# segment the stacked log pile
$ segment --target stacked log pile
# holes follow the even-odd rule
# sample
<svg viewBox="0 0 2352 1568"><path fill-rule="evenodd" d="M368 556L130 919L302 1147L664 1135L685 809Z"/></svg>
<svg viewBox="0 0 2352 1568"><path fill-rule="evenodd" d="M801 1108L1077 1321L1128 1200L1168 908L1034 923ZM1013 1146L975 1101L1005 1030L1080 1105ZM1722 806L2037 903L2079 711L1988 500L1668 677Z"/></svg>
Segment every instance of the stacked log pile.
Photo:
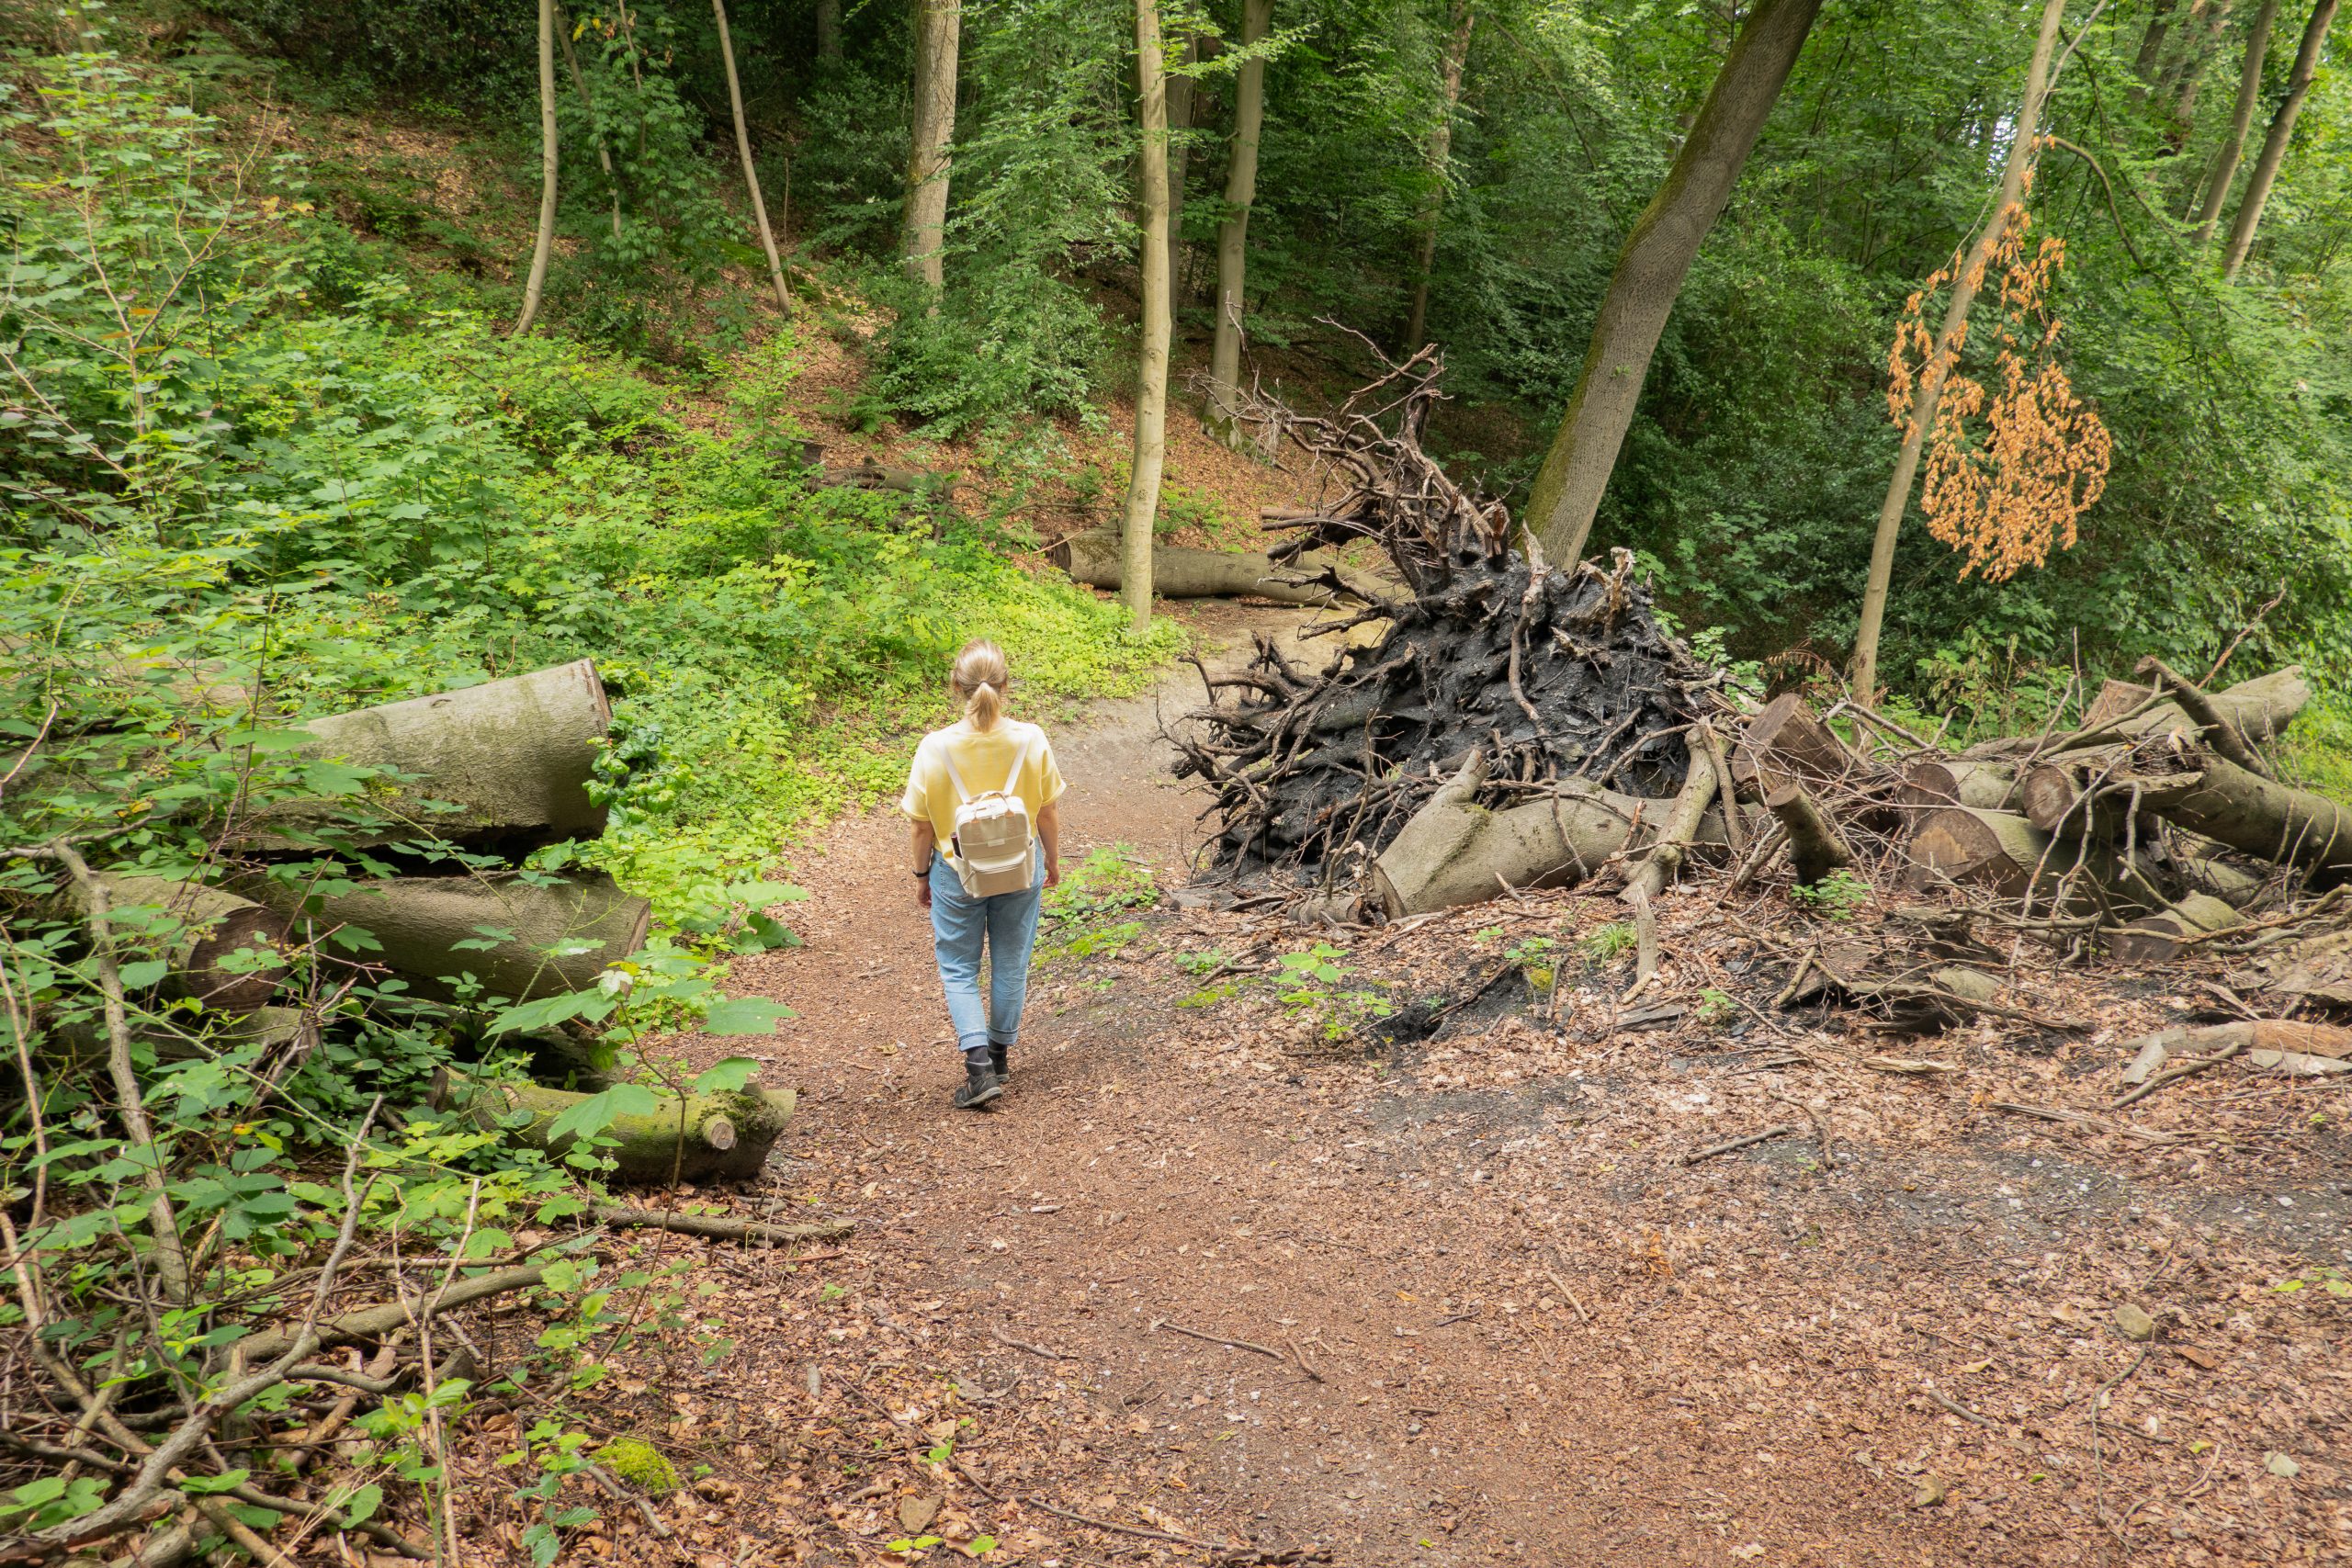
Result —
<svg viewBox="0 0 2352 1568"><path fill-rule="evenodd" d="M326 789L271 795L214 833L220 884L100 867L56 912L163 931L160 993L194 1001L213 1033L269 1043L279 1077L317 1044L319 1021L281 995L305 959L326 977L322 995L374 987L379 1006L517 1003L587 988L644 944L652 908L598 872L524 870L525 856L549 844L601 836L608 815L589 789L596 751L611 726L610 704L590 660L508 679L307 721L295 755ZM693 1097L662 1094L656 1111L617 1130L622 1179L755 1175L793 1106L788 1092L732 1096L724 1116ZM526 1142L586 1089L604 1089L582 1041L548 1055L574 1087L489 1085L448 1101L488 1123L512 1122ZM96 1042L60 1042L72 1055L103 1050ZM381 874L363 881L347 866L352 858Z"/></svg>
<svg viewBox="0 0 2352 1568"><path fill-rule="evenodd" d="M1541 886L1613 883L1640 923L1639 990L1659 967L1653 901L1690 872L1723 868L1716 907L1760 877L1784 877L1814 907L1852 897L1902 902L1875 939L1830 953L1792 942L1782 1003L1825 999L1869 1007L1891 1028L1936 1027L1981 1015L2049 1023L2007 998L1998 975L2033 941L2063 962L2158 963L2224 940L2304 931L2333 909L2352 868L2352 807L2282 779L2269 755L2312 693L2294 667L2215 689L2153 659L2032 733L1948 750L1855 700L1819 709L1800 694L1745 698L1662 629L1622 551L1612 570L1551 565L1516 541L1499 509L1460 490L1420 453L1416 436L1436 396L1434 359L1420 355L1326 419L1307 420L1261 398L1250 416L1329 474L1336 499L1273 520L1295 535L1271 559L1369 539L1381 546L1406 588L1314 630L1376 627L1317 672L1302 670L1267 643L1243 674L1205 681L1211 701L1174 732L1176 769L1214 787L1208 875L1285 885L1294 912L1326 919L1403 921ZM2281 971L2276 994L2298 1006L2352 988L2341 943L2313 948Z"/></svg>

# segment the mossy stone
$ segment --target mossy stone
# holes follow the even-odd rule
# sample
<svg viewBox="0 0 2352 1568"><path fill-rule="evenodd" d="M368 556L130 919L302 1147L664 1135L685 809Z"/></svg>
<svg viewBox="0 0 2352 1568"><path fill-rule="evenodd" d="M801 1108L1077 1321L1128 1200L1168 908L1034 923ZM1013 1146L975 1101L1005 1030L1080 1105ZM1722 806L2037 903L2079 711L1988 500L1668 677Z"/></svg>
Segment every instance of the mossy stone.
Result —
<svg viewBox="0 0 2352 1568"><path fill-rule="evenodd" d="M678 1490L682 1483L672 1462L650 1443L636 1438L620 1438L607 1443L594 1452L594 1460L616 1475L653 1497L664 1497Z"/></svg>

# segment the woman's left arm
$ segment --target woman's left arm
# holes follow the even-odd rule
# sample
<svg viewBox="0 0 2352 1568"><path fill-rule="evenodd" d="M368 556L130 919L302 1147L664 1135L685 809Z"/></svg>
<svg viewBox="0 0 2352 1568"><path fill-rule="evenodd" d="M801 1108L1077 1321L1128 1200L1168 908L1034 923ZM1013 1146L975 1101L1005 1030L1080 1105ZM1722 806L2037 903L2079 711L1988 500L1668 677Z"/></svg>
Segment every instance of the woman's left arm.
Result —
<svg viewBox="0 0 2352 1568"><path fill-rule="evenodd" d="M1040 811L1037 820L1037 832L1045 850L1046 886L1056 886L1060 879L1058 800L1046 804Z"/></svg>
<svg viewBox="0 0 2352 1568"><path fill-rule="evenodd" d="M928 874L936 846L935 828L928 818L915 818L912 822L911 858L919 863L913 869L918 878L918 895L920 906L927 909L932 906L932 890Z"/></svg>

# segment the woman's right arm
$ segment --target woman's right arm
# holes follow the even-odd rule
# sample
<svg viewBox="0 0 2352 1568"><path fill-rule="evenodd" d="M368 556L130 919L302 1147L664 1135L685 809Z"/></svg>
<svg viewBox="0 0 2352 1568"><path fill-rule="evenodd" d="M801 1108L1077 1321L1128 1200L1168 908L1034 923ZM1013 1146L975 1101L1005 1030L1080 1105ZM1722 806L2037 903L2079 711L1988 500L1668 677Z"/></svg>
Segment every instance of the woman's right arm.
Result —
<svg viewBox="0 0 2352 1568"><path fill-rule="evenodd" d="M915 871L918 877L918 903L927 910L932 905L932 891L928 874L936 845L935 829L928 818L917 818L912 821L911 857L915 863L910 869Z"/></svg>

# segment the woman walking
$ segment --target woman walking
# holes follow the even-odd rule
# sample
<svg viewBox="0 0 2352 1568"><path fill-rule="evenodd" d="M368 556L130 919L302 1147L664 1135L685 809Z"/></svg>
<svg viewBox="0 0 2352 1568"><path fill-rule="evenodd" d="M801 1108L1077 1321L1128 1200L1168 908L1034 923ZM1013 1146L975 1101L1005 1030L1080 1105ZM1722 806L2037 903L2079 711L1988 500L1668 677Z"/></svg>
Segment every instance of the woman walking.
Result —
<svg viewBox="0 0 2352 1568"><path fill-rule="evenodd" d="M921 904L931 912L937 964L967 1076L952 1100L956 1108L978 1110L1001 1096L1009 1075L1009 1054L1017 1038L1043 890L1059 882L1057 800L1066 786L1042 728L1005 716L1010 677L1002 652L992 641L974 640L959 652L951 670L950 689L965 709L960 722L925 736L916 750L900 809L911 821L911 865ZM983 1000L979 977L984 945L990 964L988 995Z"/></svg>

